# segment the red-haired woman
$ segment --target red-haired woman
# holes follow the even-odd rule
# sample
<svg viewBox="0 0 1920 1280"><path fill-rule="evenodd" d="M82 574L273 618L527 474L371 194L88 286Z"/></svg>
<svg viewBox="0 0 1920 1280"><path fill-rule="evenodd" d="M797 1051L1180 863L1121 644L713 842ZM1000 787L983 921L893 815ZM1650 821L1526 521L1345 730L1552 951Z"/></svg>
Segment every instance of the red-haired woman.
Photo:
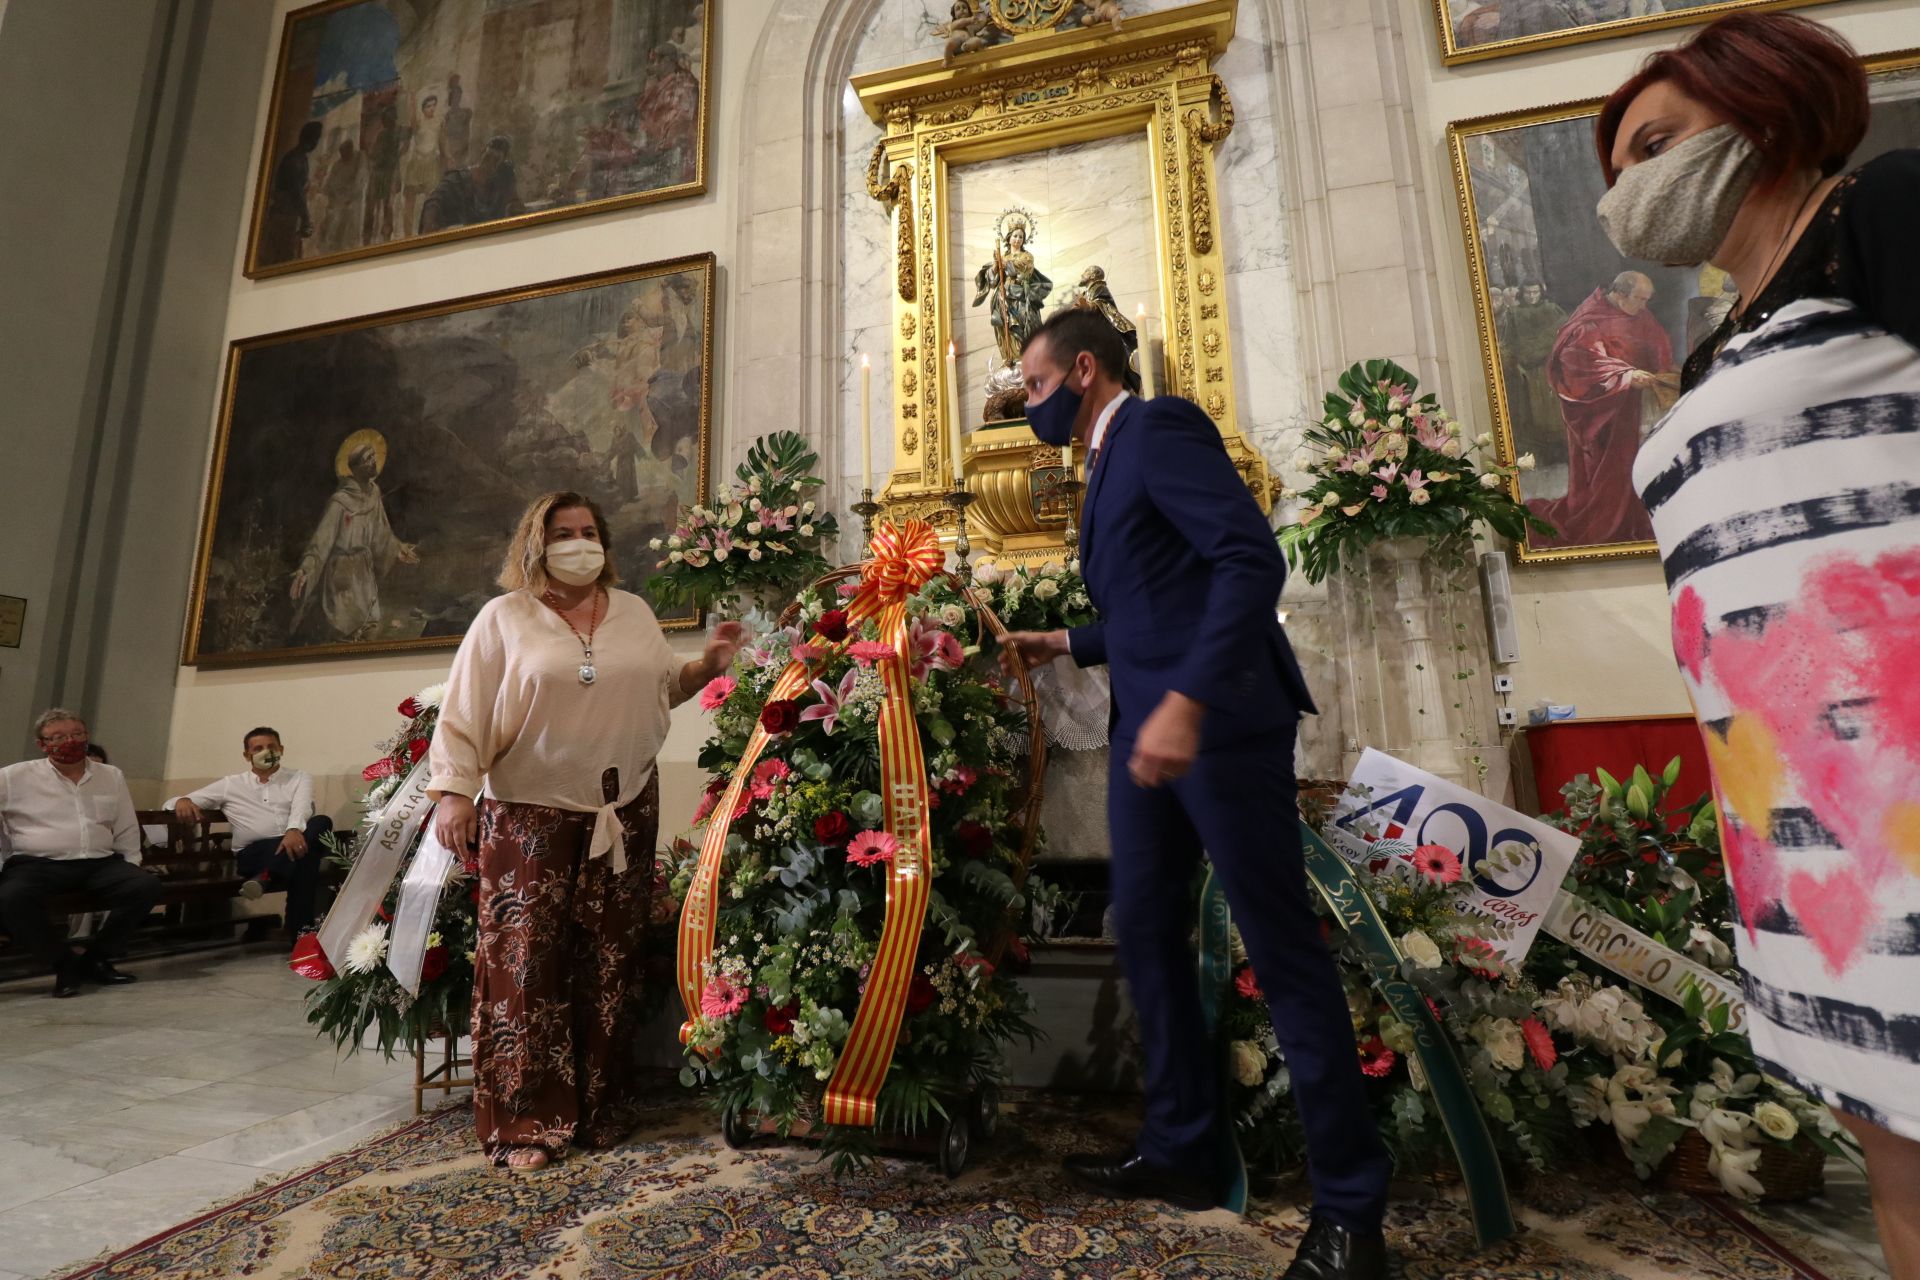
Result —
<svg viewBox="0 0 1920 1280"><path fill-rule="evenodd" d="M1673 643L1714 763L1754 1047L1768 1070L1825 1099L1865 1147L1882 1241L1895 1276L1920 1278L1920 679L1920 238L1920 151L1894 151L1845 173L1869 120L1866 82L1853 49L1820 24L1784 15L1735 15L1655 58L1607 102L1597 128L1601 162L1612 185L1598 212L1614 244L1629 257L1675 265L1711 261L1731 274L1742 301L1686 364L1682 399L1642 445L1633 478L1652 516L1673 607ZM1750 1170L1762 1138L1716 1125L1722 1163Z"/></svg>

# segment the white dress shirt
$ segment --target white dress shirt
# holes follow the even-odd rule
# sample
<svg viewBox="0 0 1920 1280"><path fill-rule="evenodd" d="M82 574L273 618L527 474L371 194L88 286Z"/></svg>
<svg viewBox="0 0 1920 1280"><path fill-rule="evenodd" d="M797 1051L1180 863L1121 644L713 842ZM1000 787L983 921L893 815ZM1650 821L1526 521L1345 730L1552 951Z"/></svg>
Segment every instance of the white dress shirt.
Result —
<svg viewBox="0 0 1920 1280"><path fill-rule="evenodd" d="M1105 435L1109 425L1120 407L1132 394L1123 388L1101 411L1089 432L1087 458L1091 460L1103 444Z"/></svg>
<svg viewBox="0 0 1920 1280"><path fill-rule="evenodd" d="M263 781L251 770L226 776L185 796L202 809L222 810L232 829L232 847L237 850L250 843L268 839L278 842L289 830L303 830L313 813L311 776L307 772L282 767ZM178 798L167 803L170 808L178 803Z"/></svg>
<svg viewBox="0 0 1920 1280"><path fill-rule="evenodd" d="M22 762L0 768L0 849L11 855L28 855L61 860L98 858L118 853L137 865L141 859L141 846L135 808L122 772L116 767L91 761L78 783L69 780L47 759Z"/></svg>

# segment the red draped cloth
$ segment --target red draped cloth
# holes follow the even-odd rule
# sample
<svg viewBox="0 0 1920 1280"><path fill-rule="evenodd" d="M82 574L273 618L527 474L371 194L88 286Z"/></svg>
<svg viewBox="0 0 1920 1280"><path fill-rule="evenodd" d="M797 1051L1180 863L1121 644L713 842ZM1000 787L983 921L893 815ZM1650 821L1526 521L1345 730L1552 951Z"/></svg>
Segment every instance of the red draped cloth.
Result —
<svg viewBox="0 0 1920 1280"><path fill-rule="evenodd" d="M1614 304L1602 287L1576 309L1560 333L1547 362L1547 376L1558 397L1568 432L1569 457L1568 493L1562 498L1532 500L1526 505L1558 529L1558 536L1538 539L1544 546L1579 546L1653 539L1651 522L1631 483L1632 463L1640 445L1644 391L1629 381L1635 372L1662 373L1673 368L1673 347L1663 327L1649 311L1629 314Z"/></svg>

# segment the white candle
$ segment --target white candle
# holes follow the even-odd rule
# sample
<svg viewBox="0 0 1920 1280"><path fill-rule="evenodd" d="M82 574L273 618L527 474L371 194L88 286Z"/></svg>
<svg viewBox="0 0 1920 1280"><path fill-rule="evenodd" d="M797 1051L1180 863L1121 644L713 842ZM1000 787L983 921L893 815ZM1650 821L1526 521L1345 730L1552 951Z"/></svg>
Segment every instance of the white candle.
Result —
<svg viewBox="0 0 1920 1280"><path fill-rule="evenodd" d="M873 487L871 455L871 370L870 357L863 352L860 359L860 412L863 478L863 488L870 491Z"/></svg>
<svg viewBox="0 0 1920 1280"><path fill-rule="evenodd" d="M1155 394L1154 362L1148 315L1145 305L1141 302L1136 309L1136 327L1143 398L1152 398Z"/></svg>
<svg viewBox="0 0 1920 1280"><path fill-rule="evenodd" d="M1073 446L1070 439L1062 448L1062 465L1065 473L1063 479L1070 481L1074 479Z"/></svg>
<svg viewBox="0 0 1920 1280"><path fill-rule="evenodd" d="M962 413L961 394L957 371L957 345L950 340L947 354L946 367L950 404L950 446L953 483L956 490L961 487L963 468L963 436L961 423Z"/></svg>

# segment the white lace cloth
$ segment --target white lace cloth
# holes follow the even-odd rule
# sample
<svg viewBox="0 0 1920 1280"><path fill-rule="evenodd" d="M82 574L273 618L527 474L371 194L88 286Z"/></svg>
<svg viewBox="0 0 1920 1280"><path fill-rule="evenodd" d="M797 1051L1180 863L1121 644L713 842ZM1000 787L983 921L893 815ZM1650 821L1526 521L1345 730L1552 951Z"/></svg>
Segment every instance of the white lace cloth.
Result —
<svg viewBox="0 0 1920 1280"><path fill-rule="evenodd" d="M1052 745L1070 751L1091 751L1107 745L1110 699L1110 681L1106 667L1080 668L1070 660L1060 660L1035 668L1032 677L1047 738Z"/></svg>

